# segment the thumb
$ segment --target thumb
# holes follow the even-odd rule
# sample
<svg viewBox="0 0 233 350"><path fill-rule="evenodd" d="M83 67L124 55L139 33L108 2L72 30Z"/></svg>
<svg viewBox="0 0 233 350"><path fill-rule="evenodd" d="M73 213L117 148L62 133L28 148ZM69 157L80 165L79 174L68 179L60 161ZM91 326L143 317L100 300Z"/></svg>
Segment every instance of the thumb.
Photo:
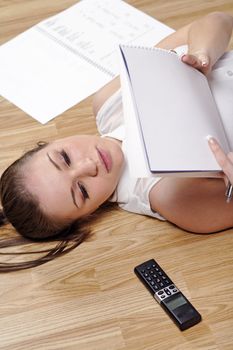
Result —
<svg viewBox="0 0 233 350"><path fill-rule="evenodd" d="M208 67L210 63L210 61L208 55L204 53L197 53L196 56L198 59L202 67Z"/></svg>
<svg viewBox="0 0 233 350"><path fill-rule="evenodd" d="M207 75L210 71L211 70L210 59L208 55L204 52L197 52L193 54L197 60L196 68L201 71L204 75Z"/></svg>

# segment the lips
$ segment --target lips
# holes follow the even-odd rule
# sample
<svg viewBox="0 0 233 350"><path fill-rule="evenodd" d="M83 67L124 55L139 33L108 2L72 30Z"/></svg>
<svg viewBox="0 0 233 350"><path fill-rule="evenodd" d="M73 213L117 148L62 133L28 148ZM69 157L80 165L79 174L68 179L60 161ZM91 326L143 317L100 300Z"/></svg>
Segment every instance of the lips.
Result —
<svg viewBox="0 0 233 350"><path fill-rule="evenodd" d="M100 148L97 148L98 153L101 160L108 173L111 171L112 167L112 160L111 156L109 152L104 150Z"/></svg>

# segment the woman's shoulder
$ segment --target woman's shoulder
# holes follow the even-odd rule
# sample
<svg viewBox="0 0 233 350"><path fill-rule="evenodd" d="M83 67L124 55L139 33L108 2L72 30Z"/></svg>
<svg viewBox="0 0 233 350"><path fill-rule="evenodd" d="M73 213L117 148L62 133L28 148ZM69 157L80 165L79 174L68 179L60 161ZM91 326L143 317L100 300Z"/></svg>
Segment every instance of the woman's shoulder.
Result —
<svg viewBox="0 0 233 350"><path fill-rule="evenodd" d="M93 107L93 112L95 117L96 117L98 113L108 99L120 88L120 79L121 78L117 77L111 81L99 90L93 95L93 103L92 101Z"/></svg>
<svg viewBox="0 0 233 350"><path fill-rule="evenodd" d="M101 135L105 135L105 136L116 132L116 130L124 128L124 125L123 108L121 90L119 89L112 95L106 100L99 110L96 117L96 122L97 128L100 134ZM120 132L120 136L118 135L122 141L124 134L124 133Z"/></svg>

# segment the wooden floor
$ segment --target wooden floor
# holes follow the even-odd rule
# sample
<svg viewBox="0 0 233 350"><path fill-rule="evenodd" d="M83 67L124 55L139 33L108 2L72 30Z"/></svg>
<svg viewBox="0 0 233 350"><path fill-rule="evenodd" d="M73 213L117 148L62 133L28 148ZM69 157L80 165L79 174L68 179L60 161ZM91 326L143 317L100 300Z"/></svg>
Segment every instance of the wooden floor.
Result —
<svg viewBox="0 0 233 350"><path fill-rule="evenodd" d="M33 269L0 275L0 349L8 350L43 349L115 350L119 349L136 350L172 349L183 350L201 349L216 350L233 350L233 229L213 235L194 235L181 230L168 223L160 222L150 218L124 212L120 210L114 210L95 221L91 238L69 254L52 262ZM94 119L92 115L91 98L87 99L44 126L35 121L13 105L0 97L0 171L25 150L31 147L39 140L48 140L76 133L96 133ZM202 315L203 321L194 327L181 333L134 275L133 270L134 266L150 258L155 258L196 307ZM71 0L0 0L0 43L3 43L39 21L68 7L77 1ZM225 11L233 13L233 0L130 0L128 2L175 29L211 11ZM11 232L11 226L6 226L5 231Z"/></svg>

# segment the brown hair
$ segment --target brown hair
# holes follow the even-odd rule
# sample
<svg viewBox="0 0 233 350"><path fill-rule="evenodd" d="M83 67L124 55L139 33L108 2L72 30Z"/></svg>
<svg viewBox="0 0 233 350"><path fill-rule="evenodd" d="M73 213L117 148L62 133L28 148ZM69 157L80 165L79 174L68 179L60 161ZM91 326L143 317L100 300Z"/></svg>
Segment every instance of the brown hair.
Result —
<svg viewBox="0 0 233 350"><path fill-rule="evenodd" d="M87 236L89 231L84 224L88 218L74 222L68 222L59 223L46 215L41 209L37 200L26 188L24 184L22 170L25 163L37 152L46 147L47 143L39 143L35 148L27 152L8 167L1 176L0 183L0 196L3 209L0 213L0 226L9 221L14 227L24 238L19 241L23 244L28 243L29 239L34 241L55 240L60 242L52 249L41 251L47 254L38 259L25 262L15 263L0 263L0 272L5 272L33 267L44 263L64 254L78 246ZM4 239L0 241L0 248L3 248L19 244L15 240L9 239ZM1 255L6 253L0 253Z"/></svg>

